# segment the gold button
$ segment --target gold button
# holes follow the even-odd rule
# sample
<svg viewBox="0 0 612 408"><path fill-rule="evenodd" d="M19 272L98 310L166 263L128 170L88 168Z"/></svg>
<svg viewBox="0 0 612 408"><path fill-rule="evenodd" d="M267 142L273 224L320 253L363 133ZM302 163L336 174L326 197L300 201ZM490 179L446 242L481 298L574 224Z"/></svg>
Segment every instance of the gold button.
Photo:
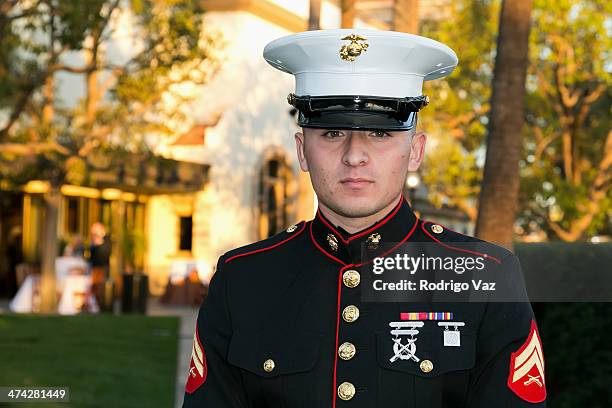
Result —
<svg viewBox="0 0 612 408"><path fill-rule="evenodd" d="M338 387L338 388L337 392L340 399L347 401L353 398L355 394L355 388L353 384L349 382L342 382Z"/></svg>
<svg viewBox="0 0 612 408"><path fill-rule="evenodd" d="M429 360L422 360L420 364L420 368L422 372L427 373L431 372L433 369L433 363Z"/></svg>
<svg viewBox="0 0 612 408"><path fill-rule="evenodd" d="M356 321L359 317L359 310L356 306L352 305L348 305L350 306L347 306L343 309L342 316L344 320L345 321L349 323Z"/></svg>
<svg viewBox="0 0 612 408"><path fill-rule="evenodd" d="M443 232L444 230L442 226L437 224L433 224L431 227L432 232L439 234Z"/></svg>
<svg viewBox="0 0 612 408"><path fill-rule="evenodd" d="M359 285L360 281L360 276L359 272L355 270L349 269L343 273L343 281L344 285L350 288L354 288Z"/></svg>
<svg viewBox="0 0 612 408"><path fill-rule="evenodd" d="M263 363L263 367L264 371L268 372L272 372L274 370L275 366L275 364L273 360L272 359L268 359Z"/></svg>
<svg viewBox="0 0 612 408"><path fill-rule="evenodd" d="M356 348L353 343L348 342L344 342L346 343L341 344L338 351L339 357L344 360L349 360L355 356L356 352Z"/></svg>
<svg viewBox="0 0 612 408"><path fill-rule="evenodd" d="M287 234L288 233L291 233L298 229L297 223L296 225L291 226L286 229Z"/></svg>

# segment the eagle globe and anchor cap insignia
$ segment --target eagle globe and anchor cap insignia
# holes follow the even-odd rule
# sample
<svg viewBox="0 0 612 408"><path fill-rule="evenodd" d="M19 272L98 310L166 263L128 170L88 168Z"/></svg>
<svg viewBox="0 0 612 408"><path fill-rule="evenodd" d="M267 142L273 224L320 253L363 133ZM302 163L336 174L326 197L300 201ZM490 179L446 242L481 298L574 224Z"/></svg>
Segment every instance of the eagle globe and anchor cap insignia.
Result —
<svg viewBox="0 0 612 408"><path fill-rule="evenodd" d="M350 35L343 37L342 40L349 40L351 43L343 45L339 51L340 56L342 60L349 61L353 61L365 51L366 51L369 46L366 38L361 36L357 34L350 34Z"/></svg>
<svg viewBox="0 0 612 408"><path fill-rule="evenodd" d="M519 397L524 400L533 403L539 403L546 399L544 360L542 347L535 322L532 319L530 332L528 337L524 344L515 352L511 353L510 364L510 370L507 382L508 387Z"/></svg>

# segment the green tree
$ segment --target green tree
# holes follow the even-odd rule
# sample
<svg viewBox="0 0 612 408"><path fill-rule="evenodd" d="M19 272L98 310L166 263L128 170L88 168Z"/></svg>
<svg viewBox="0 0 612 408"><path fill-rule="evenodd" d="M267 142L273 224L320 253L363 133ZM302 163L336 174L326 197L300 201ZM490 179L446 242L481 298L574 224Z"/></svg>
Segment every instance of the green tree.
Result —
<svg viewBox="0 0 612 408"><path fill-rule="evenodd" d="M184 85L201 85L212 75L217 64L214 51L218 36L202 32L202 12L197 1L159 0L134 0L127 2L116 0L90 0L84 3L65 0L6 1L0 8L0 108L7 118L0 126L0 178L17 185L33 178L48 180L50 189L46 196L45 238L42 265L42 310L54 310L54 262L57 245L57 211L60 197L59 188L63 183L86 184L91 169L112 169L116 163L130 153L150 153L147 137L151 135L172 135L173 125L185 118L184 105L196 95L184 92ZM59 73L76 74L84 83L84 94L77 106L66 106L57 94ZM106 55L119 29L129 32L131 38L122 38L133 45L133 54L125 61L114 61ZM75 54L80 56L77 63L69 62Z"/></svg>
<svg viewBox="0 0 612 408"><path fill-rule="evenodd" d="M523 133L523 150L520 165L521 186L517 221L518 231L524 235L534 231L544 231L550 239L575 240L591 236L610 228L610 173L612 142L609 135L610 127L610 36L609 19L611 4L602 0L568 1L536 0L533 7L530 41L530 62L527 75L526 126L515 131ZM445 79L427 83L423 92L431 96L432 104L420 114L420 125L431 135L422 178L428 187L431 201L437 205L448 204L463 210L473 220L477 218L476 199L480 192L491 87L500 1L493 0L460 0L449 5L449 18L439 22L428 21L421 25L423 34L448 44L459 55L459 65L454 73ZM573 165L578 171L569 170Z"/></svg>
<svg viewBox="0 0 612 408"><path fill-rule="evenodd" d="M419 125L431 136L428 142L427 153L422 173L424 182L428 186L430 200L438 207L444 204L456 207L466 213L472 221L476 221L477 213L475 204L482 180L482 161L491 93L490 87L495 47L495 35L499 13L499 2L491 0L463 0L450 3L448 11L449 18L440 21L422 21L422 34L448 44L459 56L459 64L453 74L440 80L425 83L424 93L431 97L431 105L420 114Z"/></svg>
<svg viewBox="0 0 612 408"><path fill-rule="evenodd" d="M572 241L594 235L609 225L612 214L612 193L610 186L612 175L612 138L610 116L612 76L610 72L610 50L612 46L610 23L612 4L603 0L563 1L535 0L534 31L531 37L532 63L529 70L528 96L528 141L525 146L525 159L522 164L522 212L519 222L525 231L542 230L551 238Z"/></svg>

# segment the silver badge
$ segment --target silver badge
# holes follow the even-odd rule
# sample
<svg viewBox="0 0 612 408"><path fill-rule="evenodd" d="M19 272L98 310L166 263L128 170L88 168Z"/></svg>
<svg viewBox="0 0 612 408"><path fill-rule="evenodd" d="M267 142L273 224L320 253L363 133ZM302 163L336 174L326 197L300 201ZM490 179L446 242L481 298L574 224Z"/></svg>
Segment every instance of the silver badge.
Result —
<svg viewBox="0 0 612 408"><path fill-rule="evenodd" d="M443 336L443 345L447 347L460 347L461 344L460 339L460 332L457 327L465 326L465 322L454 322L444 321L437 324L444 327Z"/></svg>
<svg viewBox="0 0 612 408"><path fill-rule="evenodd" d="M413 360L418 363L420 360L416 355L416 335L420 332L416 329L424 326L424 322L420 321L401 321L399 322L390 322L389 325L395 329L390 332L394 336L393 341L393 349L394 355L390 358L390 362L394 362L398 359L403 360ZM411 336L404 340L399 336Z"/></svg>

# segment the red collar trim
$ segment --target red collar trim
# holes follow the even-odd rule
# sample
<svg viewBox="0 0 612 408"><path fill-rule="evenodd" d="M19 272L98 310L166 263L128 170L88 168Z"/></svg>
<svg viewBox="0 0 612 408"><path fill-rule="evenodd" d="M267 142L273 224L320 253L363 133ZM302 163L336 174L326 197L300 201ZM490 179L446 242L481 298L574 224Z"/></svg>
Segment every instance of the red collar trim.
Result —
<svg viewBox="0 0 612 408"><path fill-rule="evenodd" d="M379 232L383 243L393 243L404 242L414 231L419 221L402 195L400 199L393 209L382 219L366 229L348 237L342 235L318 210L309 227L309 234L314 246L328 258L341 265L353 265L361 262L366 263L369 258L381 256L381 251L375 250L363 252L361 247L369 241L368 235L375 231ZM338 239L338 247L335 251L328 247L328 237L331 233ZM395 247L386 252L394 251ZM408 229L410 233L406 236Z"/></svg>
<svg viewBox="0 0 612 408"><path fill-rule="evenodd" d="M336 257L330 254L321 247L314 237L312 229L313 222L311 220L310 223L309 231L311 239L316 248L329 258L341 264L342 265L346 266L349 265Z"/></svg>
<svg viewBox="0 0 612 408"><path fill-rule="evenodd" d="M342 233L339 232L332 224L328 222L322 214L320 210L321 209L317 209L317 217L330 229L335 233L342 242L346 244L373 231L374 231L382 226L395 216L401 207L403 201L405 199L402 193L399 201L391 212L379 222L365 230L351 236L347 239L344 238Z"/></svg>

